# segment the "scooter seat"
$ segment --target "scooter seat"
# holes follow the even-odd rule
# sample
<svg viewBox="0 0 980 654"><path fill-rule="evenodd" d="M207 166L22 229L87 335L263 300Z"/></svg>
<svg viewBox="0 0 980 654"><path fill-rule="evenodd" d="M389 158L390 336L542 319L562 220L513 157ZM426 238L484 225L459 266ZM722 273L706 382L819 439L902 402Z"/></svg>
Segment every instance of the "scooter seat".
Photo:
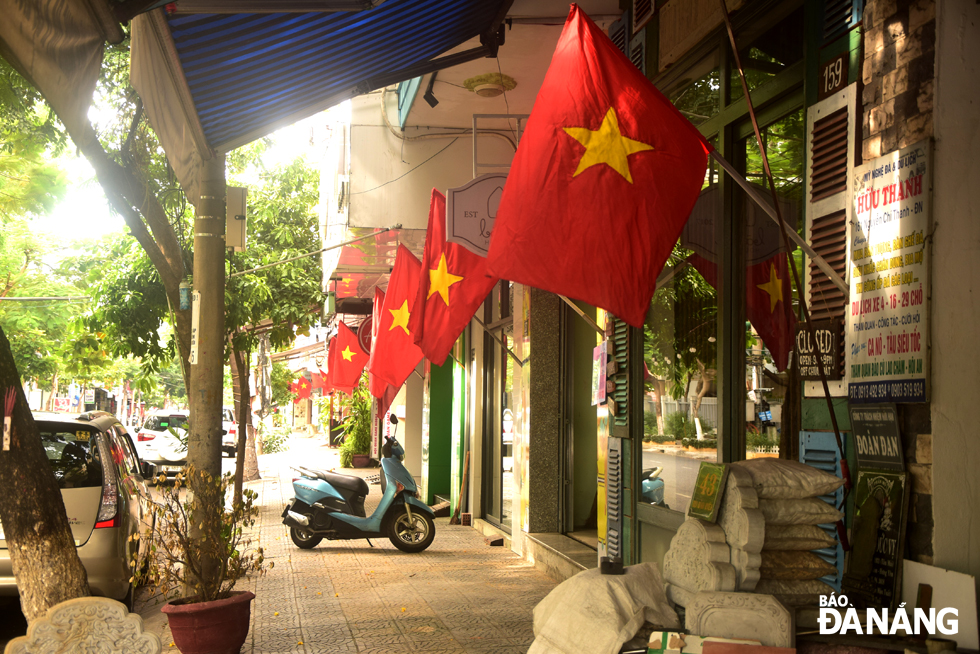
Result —
<svg viewBox="0 0 980 654"><path fill-rule="evenodd" d="M310 468L304 468L313 473L319 478L327 482L336 487L351 491L359 495L367 495L369 492L369 488L365 480L360 477L316 469Z"/></svg>

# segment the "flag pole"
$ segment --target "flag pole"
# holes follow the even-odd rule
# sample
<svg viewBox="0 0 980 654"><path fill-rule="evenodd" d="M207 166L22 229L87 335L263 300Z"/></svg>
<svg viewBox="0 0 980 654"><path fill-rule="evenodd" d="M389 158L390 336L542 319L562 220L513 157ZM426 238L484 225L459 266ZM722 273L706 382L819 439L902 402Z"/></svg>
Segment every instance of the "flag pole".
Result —
<svg viewBox="0 0 980 654"><path fill-rule="evenodd" d="M602 335L604 335L605 331L575 303L570 299L564 295L558 294L559 299L560 298L570 307L591 327L597 332Z"/></svg>
<svg viewBox="0 0 980 654"><path fill-rule="evenodd" d="M486 333L490 335L498 344L500 344L513 359L517 365L523 367L523 363L513 351L492 331L488 327L481 319L474 315L473 319L477 321Z"/></svg>
<svg viewBox="0 0 980 654"><path fill-rule="evenodd" d="M716 150L712 150L711 155L729 175L756 203L777 225L781 225L781 219L774 208L761 194L758 189L754 186L725 159ZM787 230L787 234L827 276L843 293L849 294L849 287L824 258L814 251L804 238L792 230Z"/></svg>
<svg viewBox="0 0 980 654"><path fill-rule="evenodd" d="M788 261L793 274L801 309L805 320L806 328L812 342L816 343L815 330L805 297L805 293L801 283L795 260L790 255L789 231L781 214L773 176L771 170L766 149L763 145L761 133L742 65L730 17L725 0L719 0L733 53L734 62L738 71L744 95L758 145L773 201L776 220L780 227ZM818 371L826 399L840 457L840 467L845 489L841 504L845 501L852 487L849 469L832 399L830 393L822 356L816 356ZM836 525L841 544L845 550L850 550L845 529L841 520ZM840 278L835 274L830 277L836 283ZM849 295L849 289L845 284L842 290ZM733 170L730 166L725 169L731 174ZM724 161L716 157L720 163Z"/></svg>

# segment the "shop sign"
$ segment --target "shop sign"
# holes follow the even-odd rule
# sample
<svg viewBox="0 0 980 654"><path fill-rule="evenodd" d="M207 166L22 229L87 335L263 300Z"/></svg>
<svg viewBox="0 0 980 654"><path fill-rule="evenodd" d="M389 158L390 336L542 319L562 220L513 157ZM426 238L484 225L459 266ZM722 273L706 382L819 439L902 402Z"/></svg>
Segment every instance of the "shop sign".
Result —
<svg viewBox="0 0 980 654"><path fill-rule="evenodd" d="M597 346L593 350L592 389L592 400L591 404L594 406L606 403L606 384L607 372L606 368L607 356L607 341L604 340Z"/></svg>
<svg viewBox="0 0 980 654"><path fill-rule="evenodd" d="M855 510L851 531L851 548L847 569L842 581L842 589L852 606L859 609L886 607L894 611L897 607L900 589L905 535L908 494L906 473L895 471L861 470L858 474L854 492Z"/></svg>
<svg viewBox="0 0 980 654"><path fill-rule="evenodd" d="M368 316L361 322L357 332L357 337L360 345L366 354L370 355L372 343L373 316Z"/></svg>
<svg viewBox="0 0 980 654"><path fill-rule="evenodd" d="M461 187L448 189L446 199L447 241L461 245L479 256L487 257L490 238L507 175L499 173L483 174Z"/></svg>
<svg viewBox="0 0 980 654"><path fill-rule="evenodd" d="M691 500L688 515L706 520L710 522L715 522L717 518L729 469L727 464L705 462L701 461L699 470Z"/></svg>
<svg viewBox="0 0 980 654"><path fill-rule="evenodd" d="M849 382L848 396L851 403L927 402L930 272L928 240L931 228L932 153L929 141L924 141L856 168L854 172L852 205L853 217L848 226L850 281L846 347Z"/></svg>
<svg viewBox="0 0 980 654"><path fill-rule="evenodd" d="M904 471L904 458L898 423L896 406L892 403L882 405L862 405L849 407L851 430L854 437L855 450L858 466L862 469L871 468Z"/></svg>
<svg viewBox="0 0 980 654"><path fill-rule="evenodd" d="M817 352L822 360L824 372L828 380L840 380L841 344L840 338L841 328L841 321L837 319L813 322L814 332L812 336L805 323L797 323L796 328L795 353L798 363L801 380L821 380Z"/></svg>

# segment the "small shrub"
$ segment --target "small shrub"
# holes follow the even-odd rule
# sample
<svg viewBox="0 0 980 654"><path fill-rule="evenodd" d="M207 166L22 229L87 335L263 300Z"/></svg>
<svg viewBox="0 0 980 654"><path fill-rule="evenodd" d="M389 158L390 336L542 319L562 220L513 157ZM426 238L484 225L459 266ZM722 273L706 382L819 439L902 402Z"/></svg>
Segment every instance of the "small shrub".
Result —
<svg viewBox="0 0 980 654"><path fill-rule="evenodd" d="M644 414L644 434L648 436L651 435L656 435L658 431L657 417L655 412L645 411Z"/></svg>
<svg viewBox="0 0 980 654"><path fill-rule="evenodd" d="M189 465L185 471L178 474L171 486L163 485L166 476L160 476L160 497L152 502L150 515L146 516L141 530L128 538L131 542L143 538L151 541L149 558L142 562L137 554L133 556L134 583L148 585L166 599L183 597L189 602L204 602L228 597L238 581L263 573L275 563L266 561L254 530L259 511L256 492L247 488L229 510L221 508L233 482L231 474L216 478ZM181 491L185 487L194 489L194 501Z"/></svg>
<svg viewBox="0 0 980 654"><path fill-rule="evenodd" d="M682 442L685 447L691 447L697 449L713 449L717 448L717 439L711 439L707 438L699 440L696 437L692 438L684 438Z"/></svg>

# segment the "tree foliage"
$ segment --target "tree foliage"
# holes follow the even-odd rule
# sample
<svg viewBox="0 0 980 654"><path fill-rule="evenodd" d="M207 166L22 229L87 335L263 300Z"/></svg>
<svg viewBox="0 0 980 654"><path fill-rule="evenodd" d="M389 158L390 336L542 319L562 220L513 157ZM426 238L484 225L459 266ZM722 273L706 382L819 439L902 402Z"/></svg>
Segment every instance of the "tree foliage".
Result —
<svg viewBox="0 0 980 654"><path fill-rule="evenodd" d="M316 251L320 246L316 209L319 195L319 173L303 157L282 166L266 167L261 156L272 143L266 138L228 155L229 183L248 185L248 241L246 251L230 255L229 275ZM228 277L226 288L226 330L233 335L234 348L250 352L256 345L255 327L262 321L272 322L266 332L274 349L289 346L297 331L305 334L316 321L324 299L320 284L322 266L319 256L309 256L295 261L234 277Z"/></svg>

